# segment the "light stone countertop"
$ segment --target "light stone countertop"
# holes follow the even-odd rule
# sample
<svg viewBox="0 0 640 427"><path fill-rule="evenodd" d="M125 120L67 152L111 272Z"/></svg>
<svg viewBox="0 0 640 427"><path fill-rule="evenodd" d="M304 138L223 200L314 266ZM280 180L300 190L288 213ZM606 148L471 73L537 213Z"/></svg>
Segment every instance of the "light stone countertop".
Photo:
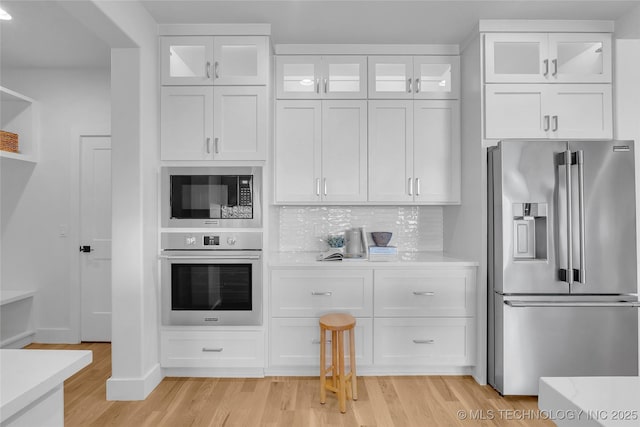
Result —
<svg viewBox="0 0 640 427"><path fill-rule="evenodd" d="M640 427L640 377L541 377L540 382L538 407L559 427L569 426L600 427Z"/></svg>
<svg viewBox="0 0 640 427"><path fill-rule="evenodd" d="M355 260L329 261L317 261L318 252L269 252L268 257L269 267L310 267L333 268L375 268L398 267L406 268L427 267L476 267L480 264L476 261L466 260L438 252L400 252L396 261L381 261Z"/></svg>

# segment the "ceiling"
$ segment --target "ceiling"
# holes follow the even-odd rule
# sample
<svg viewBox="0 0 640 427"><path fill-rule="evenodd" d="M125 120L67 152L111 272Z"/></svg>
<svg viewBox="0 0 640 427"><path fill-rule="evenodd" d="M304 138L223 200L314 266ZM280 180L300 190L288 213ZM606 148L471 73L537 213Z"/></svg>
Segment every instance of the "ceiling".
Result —
<svg viewBox="0 0 640 427"><path fill-rule="evenodd" d="M143 5L158 23L270 23L272 27L272 44L294 43L459 44L473 29L479 19L594 19L615 20L640 5L640 0L575 0L563 1L541 0L504 0L496 1L474 0L200 0L141 0ZM2 6L14 16L13 21L0 21L0 62L3 67L109 67L109 47L89 29L72 16L59 0L2 0Z"/></svg>

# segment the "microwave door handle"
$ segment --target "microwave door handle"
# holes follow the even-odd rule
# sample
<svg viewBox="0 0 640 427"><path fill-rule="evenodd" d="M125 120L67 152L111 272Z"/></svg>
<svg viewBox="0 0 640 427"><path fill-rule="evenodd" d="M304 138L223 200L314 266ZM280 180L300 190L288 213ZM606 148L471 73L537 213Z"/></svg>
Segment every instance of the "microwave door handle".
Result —
<svg viewBox="0 0 640 427"><path fill-rule="evenodd" d="M578 196L579 228L579 246L580 254L579 258L580 264L577 273L578 276L577 281L582 284L586 284L586 266L585 243L585 220L584 197L584 152L580 150L576 152L576 159L578 174Z"/></svg>

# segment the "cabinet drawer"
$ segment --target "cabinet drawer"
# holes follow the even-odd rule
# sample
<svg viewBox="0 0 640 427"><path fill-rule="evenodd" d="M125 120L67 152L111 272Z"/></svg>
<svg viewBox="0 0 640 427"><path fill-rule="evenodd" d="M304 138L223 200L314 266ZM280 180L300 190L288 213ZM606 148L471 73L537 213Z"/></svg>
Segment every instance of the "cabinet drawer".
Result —
<svg viewBox="0 0 640 427"><path fill-rule="evenodd" d="M161 335L161 363L163 367L264 367L264 334L260 331L223 331L219 332L199 331L163 331Z"/></svg>
<svg viewBox="0 0 640 427"><path fill-rule="evenodd" d="M271 358L270 362L272 366L319 366L320 355L319 342L319 327L318 318L272 318L271 323L270 352ZM356 366L370 365L372 361L372 318L357 318L355 330ZM345 349L348 349L348 333L344 333ZM330 358L330 344L328 341L327 345L328 350L327 357ZM327 332L327 341L331 339L331 334ZM348 353L344 352L348 361Z"/></svg>
<svg viewBox="0 0 640 427"><path fill-rule="evenodd" d="M347 312L355 317L367 317L372 315L373 281L373 272L369 270L350 270L303 269L299 270L272 270L271 291L271 309L273 317L318 317L329 312Z"/></svg>
<svg viewBox="0 0 640 427"><path fill-rule="evenodd" d="M374 323L375 336L374 351L374 365L397 366L441 365L452 366L465 366L472 365L474 361L473 319L469 318L375 318Z"/></svg>
<svg viewBox="0 0 640 427"><path fill-rule="evenodd" d="M424 317L455 316L473 316L475 305L475 269L421 270L375 270L375 301L374 312L376 316L387 317L405 316Z"/></svg>

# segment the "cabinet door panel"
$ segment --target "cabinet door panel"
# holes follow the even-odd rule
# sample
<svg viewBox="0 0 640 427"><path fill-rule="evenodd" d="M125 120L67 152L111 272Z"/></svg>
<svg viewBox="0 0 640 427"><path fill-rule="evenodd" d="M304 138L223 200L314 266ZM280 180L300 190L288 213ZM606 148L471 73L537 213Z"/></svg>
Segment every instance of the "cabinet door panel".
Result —
<svg viewBox="0 0 640 427"><path fill-rule="evenodd" d="M261 86L251 87L215 87L214 92L214 133L213 156L214 160L266 160L267 114L267 105L266 88Z"/></svg>
<svg viewBox="0 0 640 427"><path fill-rule="evenodd" d="M322 59L322 96L326 99L367 99L367 56L324 56Z"/></svg>
<svg viewBox="0 0 640 427"><path fill-rule="evenodd" d="M214 85L267 85L268 40L265 36L229 36L227 37L214 37L213 42L213 52L214 64L213 69Z"/></svg>
<svg viewBox="0 0 640 427"><path fill-rule="evenodd" d="M413 58L409 56L370 56L368 59L368 84L369 86L368 95L370 99L382 99L386 98L399 99L413 99Z"/></svg>
<svg viewBox="0 0 640 427"><path fill-rule="evenodd" d="M315 202L320 200L321 135L321 101L278 101L276 105L276 115L275 192L276 202Z"/></svg>
<svg viewBox="0 0 640 427"><path fill-rule="evenodd" d="M177 36L175 37L161 37L161 79L162 85L213 85L213 80L212 70L213 62L213 37L202 36L196 37Z"/></svg>
<svg viewBox="0 0 640 427"><path fill-rule="evenodd" d="M378 202L409 202L413 200L413 160L413 101L369 101L369 149L368 154L369 174L368 178L369 188L369 201Z"/></svg>
<svg viewBox="0 0 640 427"><path fill-rule="evenodd" d="M485 85L485 138L490 139L523 138L548 138L549 118L544 117L550 113L545 112L545 100L549 85L520 85L503 84L499 85Z"/></svg>
<svg viewBox="0 0 640 427"><path fill-rule="evenodd" d="M414 66L414 99L459 99L459 69L460 61L459 56L417 56L413 58Z"/></svg>
<svg viewBox="0 0 640 427"><path fill-rule="evenodd" d="M320 85L321 67L321 58L317 56L283 56L276 56L276 94L278 99L321 99Z"/></svg>
<svg viewBox="0 0 640 427"><path fill-rule="evenodd" d="M367 201L367 101L322 101L322 174L323 200L328 201Z"/></svg>
<svg viewBox="0 0 640 427"><path fill-rule="evenodd" d="M603 139L609 139L613 137L612 126L612 113L611 86L607 84L570 84L566 85L553 85L551 95L553 109L552 116L552 130L557 129L554 133L554 137L558 138Z"/></svg>
<svg viewBox="0 0 640 427"><path fill-rule="evenodd" d="M213 113L213 87L162 87L161 92L161 160L212 160Z"/></svg>
<svg viewBox="0 0 640 427"><path fill-rule="evenodd" d="M413 163L415 186L415 202L444 203L460 203L460 114L458 101L414 101L414 148Z"/></svg>
<svg viewBox="0 0 640 427"><path fill-rule="evenodd" d="M533 34L503 33L501 34L488 34L484 35L485 61L485 82L490 83L546 83L550 65L548 55L548 34L531 33Z"/></svg>
<svg viewBox="0 0 640 427"><path fill-rule="evenodd" d="M549 54L552 62L551 71L551 80L559 82L600 83L611 83L612 46L610 34L596 33L592 34L584 33L549 34Z"/></svg>

